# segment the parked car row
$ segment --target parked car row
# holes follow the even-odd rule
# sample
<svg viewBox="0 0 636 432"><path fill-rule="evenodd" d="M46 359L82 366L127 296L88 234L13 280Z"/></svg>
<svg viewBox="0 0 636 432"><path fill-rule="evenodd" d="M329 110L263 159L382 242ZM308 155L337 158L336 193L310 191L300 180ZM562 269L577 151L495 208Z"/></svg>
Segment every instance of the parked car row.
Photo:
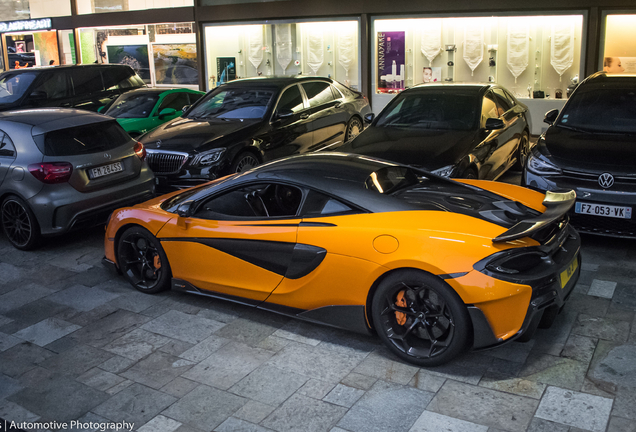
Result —
<svg viewBox="0 0 636 432"><path fill-rule="evenodd" d="M63 108L10 110L0 113L0 222L11 243L19 249L32 249L42 235L58 234L109 215L106 231L104 263L119 271L137 289L148 294L171 289L239 302L309 321L362 332L375 331L390 350L406 361L425 367L446 363L466 349L486 349L514 340L528 340L538 327L551 326L580 277L580 237L569 221L585 217L630 224L634 196L629 185L634 172L632 152L636 101L634 79L600 74L589 78L576 89L561 113L550 112L545 116L551 127L530 150L527 107L497 85L425 84L402 92L375 119L363 95L329 79L313 77L263 78L232 81L206 93L144 89L127 92L101 110L118 117ZM514 164L523 169L523 183L531 189L493 182ZM179 189L138 205L153 195L155 186ZM617 231L587 230L634 237L633 232L621 227ZM36 90L27 90L26 101L39 98ZM612 164L612 157L624 157L622 164ZM122 127L140 135L135 141ZM586 159L581 149L595 157ZM13 94L12 86L0 87Z"/></svg>

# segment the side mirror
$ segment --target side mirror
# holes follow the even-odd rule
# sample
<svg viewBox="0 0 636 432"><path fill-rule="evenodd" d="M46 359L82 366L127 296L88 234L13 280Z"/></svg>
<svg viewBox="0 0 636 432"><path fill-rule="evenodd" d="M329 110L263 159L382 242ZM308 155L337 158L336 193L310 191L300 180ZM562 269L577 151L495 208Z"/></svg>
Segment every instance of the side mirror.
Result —
<svg viewBox="0 0 636 432"><path fill-rule="evenodd" d="M178 206L177 211L177 215L180 217L185 217L183 218L190 217L193 213L193 209L194 211L193 205L194 201L190 200L187 200Z"/></svg>
<svg viewBox="0 0 636 432"><path fill-rule="evenodd" d="M488 130L496 130L503 129L505 126L504 121L498 118L489 118L486 120L485 129Z"/></svg>
<svg viewBox="0 0 636 432"><path fill-rule="evenodd" d="M285 110L277 112L276 117L278 119L284 120L293 117L295 113L293 111L289 110Z"/></svg>
<svg viewBox="0 0 636 432"><path fill-rule="evenodd" d="M100 107L99 107L97 111L99 113L103 113L105 111L105 107L107 106L104 105Z"/></svg>
<svg viewBox="0 0 636 432"><path fill-rule="evenodd" d="M47 95L46 92L42 91L33 91L29 96L30 99L36 101L42 101L47 99Z"/></svg>
<svg viewBox="0 0 636 432"><path fill-rule="evenodd" d="M543 122L549 124L549 125L553 125L559 113L559 109L555 109L551 110L546 113Z"/></svg>
<svg viewBox="0 0 636 432"><path fill-rule="evenodd" d="M162 119L168 116L170 116L176 114L176 110L173 108L164 108L159 114L159 118Z"/></svg>
<svg viewBox="0 0 636 432"><path fill-rule="evenodd" d="M364 122L369 124L373 121L375 117L374 113L371 113L364 116Z"/></svg>
<svg viewBox="0 0 636 432"><path fill-rule="evenodd" d="M190 109L191 105L185 105L182 109L182 114L184 114Z"/></svg>

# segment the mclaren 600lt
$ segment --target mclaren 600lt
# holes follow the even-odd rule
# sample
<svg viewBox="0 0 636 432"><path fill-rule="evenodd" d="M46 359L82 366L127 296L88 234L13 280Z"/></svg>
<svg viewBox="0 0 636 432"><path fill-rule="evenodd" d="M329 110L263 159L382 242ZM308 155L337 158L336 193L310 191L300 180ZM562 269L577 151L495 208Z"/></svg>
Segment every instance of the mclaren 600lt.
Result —
<svg viewBox="0 0 636 432"><path fill-rule="evenodd" d="M136 206L117 210L107 223L104 263L116 267L140 292L155 293L167 288L239 302L308 321L362 332L375 331L385 344L402 359L421 366L435 366L448 361L464 350L492 348L508 341L529 339L538 326L550 326L578 280L580 265L580 236L568 223L567 212L576 199L573 191L539 193L518 186L479 180L450 180L408 166L362 156L342 153L317 153L283 159L188 190L175 192Z"/></svg>

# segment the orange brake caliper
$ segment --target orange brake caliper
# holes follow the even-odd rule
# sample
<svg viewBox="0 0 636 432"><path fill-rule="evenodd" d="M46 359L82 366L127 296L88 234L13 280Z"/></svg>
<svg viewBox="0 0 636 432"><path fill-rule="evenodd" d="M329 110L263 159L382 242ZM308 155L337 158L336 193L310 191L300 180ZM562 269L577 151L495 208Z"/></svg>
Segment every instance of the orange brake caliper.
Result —
<svg viewBox="0 0 636 432"><path fill-rule="evenodd" d="M160 259L159 254L155 254L153 258L153 263L155 270L155 271L160 269L161 267L161 263Z"/></svg>
<svg viewBox="0 0 636 432"><path fill-rule="evenodd" d="M406 292L403 290L397 293L397 300L395 304L399 307L403 307L406 308L407 306L404 294ZM404 325L406 322L406 315L405 313L396 311L395 314L397 323L400 325Z"/></svg>

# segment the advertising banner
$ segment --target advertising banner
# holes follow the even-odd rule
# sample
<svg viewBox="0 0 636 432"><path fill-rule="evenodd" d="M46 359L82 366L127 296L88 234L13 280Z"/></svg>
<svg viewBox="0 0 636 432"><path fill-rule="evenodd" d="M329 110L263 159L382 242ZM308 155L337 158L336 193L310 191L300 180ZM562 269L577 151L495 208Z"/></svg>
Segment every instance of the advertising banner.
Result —
<svg viewBox="0 0 636 432"><path fill-rule="evenodd" d="M377 38L378 60L378 82L377 84L378 92L385 93L397 93L405 88L405 31L393 31L391 32L377 32Z"/></svg>

